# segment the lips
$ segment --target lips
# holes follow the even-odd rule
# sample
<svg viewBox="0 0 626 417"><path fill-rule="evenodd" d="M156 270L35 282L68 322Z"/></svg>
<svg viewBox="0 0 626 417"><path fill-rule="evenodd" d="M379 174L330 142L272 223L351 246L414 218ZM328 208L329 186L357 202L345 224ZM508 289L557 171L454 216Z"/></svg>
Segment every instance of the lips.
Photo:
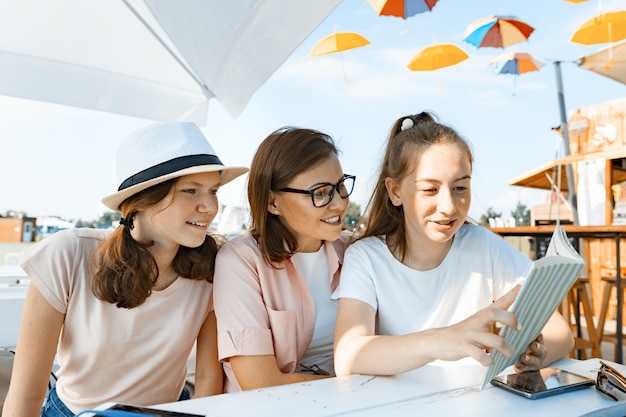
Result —
<svg viewBox="0 0 626 417"><path fill-rule="evenodd" d="M201 227L205 228L208 227L208 223L204 222L195 222L189 221L185 223L192 225L193 226Z"/></svg>
<svg viewBox="0 0 626 417"><path fill-rule="evenodd" d="M435 223L436 223L443 226L448 226L454 223L456 221L452 220L448 220L450 221L435 221Z"/></svg>
<svg viewBox="0 0 626 417"><path fill-rule="evenodd" d="M341 217L339 216L335 216L327 219L323 219L322 222L329 224L335 224L339 222L340 222Z"/></svg>

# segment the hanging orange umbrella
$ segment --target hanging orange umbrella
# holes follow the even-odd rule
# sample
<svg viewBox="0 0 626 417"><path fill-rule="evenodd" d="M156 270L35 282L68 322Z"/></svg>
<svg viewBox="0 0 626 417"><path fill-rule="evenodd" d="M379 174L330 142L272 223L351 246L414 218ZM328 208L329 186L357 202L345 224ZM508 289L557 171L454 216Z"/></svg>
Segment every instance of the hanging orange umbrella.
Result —
<svg viewBox="0 0 626 417"><path fill-rule="evenodd" d="M564 0L571 3L580 3L588 1L589 0Z"/></svg>
<svg viewBox="0 0 626 417"><path fill-rule="evenodd" d="M425 48L411 59L407 66L411 71L429 71L457 64L468 58L468 54L464 50L453 44L437 44L426 48Z"/></svg>
<svg viewBox="0 0 626 417"><path fill-rule="evenodd" d="M544 66L544 63L536 59L528 53L524 52L508 52L500 55L489 63L488 68L498 74L514 74L514 96L516 91L516 80L518 75L539 70Z"/></svg>
<svg viewBox="0 0 626 417"><path fill-rule="evenodd" d="M428 11L431 11L436 4L438 0L367 0L370 5L376 12L380 16L393 16L405 19L411 16Z"/></svg>
<svg viewBox="0 0 626 417"><path fill-rule="evenodd" d="M370 42L365 38L359 34L352 32L336 32L330 35L329 35L317 42L310 53L310 57L315 57L340 52L351 49L368 45Z"/></svg>
<svg viewBox="0 0 626 417"><path fill-rule="evenodd" d="M626 38L626 11L616 11L603 13L588 20L581 25L571 38L571 42L587 45L616 42Z"/></svg>

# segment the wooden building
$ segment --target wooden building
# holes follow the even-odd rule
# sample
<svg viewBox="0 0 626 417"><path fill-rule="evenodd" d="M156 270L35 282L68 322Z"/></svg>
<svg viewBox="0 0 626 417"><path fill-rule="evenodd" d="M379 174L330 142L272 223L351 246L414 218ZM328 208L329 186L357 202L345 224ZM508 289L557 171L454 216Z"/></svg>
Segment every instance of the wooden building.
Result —
<svg viewBox="0 0 626 417"><path fill-rule="evenodd" d="M557 182L562 192L568 192L566 164L572 165L576 187L578 216L580 225L623 225L626 231L626 98L575 109L569 116L568 128L570 147L570 155L556 160L534 169L510 181L510 185L552 190ZM608 270L615 269L615 245L612 239L585 238L580 244L580 252L587 260L587 273L591 283L594 311L598 315L602 299L603 283L601 277ZM572 218L570 209L554 191L552 191L552 205L531 208L531 213L535 213L533 224L547 224L556 219L556 204L560 204L561 219L566 223L571 223ZM620 264L626 274L626 241L620 244Z"/></svg>
<svg viewBox="0 0 626 417"><path fill-rule="evenodd" d="M28 217L15 218L7 217L0 217L0 242L31 242L35 241L36 233L36 219Z"/></svg>

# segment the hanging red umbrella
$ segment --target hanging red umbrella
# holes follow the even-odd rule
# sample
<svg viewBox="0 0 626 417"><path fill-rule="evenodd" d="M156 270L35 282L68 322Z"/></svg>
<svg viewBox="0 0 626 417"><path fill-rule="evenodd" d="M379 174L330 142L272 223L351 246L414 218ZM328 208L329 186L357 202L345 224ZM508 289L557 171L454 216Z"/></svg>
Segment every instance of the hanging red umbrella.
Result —
<svg viewBox="0 0 626 417"><path fill-rule="evenodd" d="M405 19L416 14L422 13L427 11L431 11L436 4L438 0L367 0L368 2L374 9L379 16L396 16Z"/></svg>
<svg viewBox="0 0 626 417"><path fill-rule="evenodd" d="M512 16L493 16L481 19L470 24L466 29L464 36L464 40L477 47L492 47L503 48L519 42L526 41L534 30L534 28Z"/></svg>

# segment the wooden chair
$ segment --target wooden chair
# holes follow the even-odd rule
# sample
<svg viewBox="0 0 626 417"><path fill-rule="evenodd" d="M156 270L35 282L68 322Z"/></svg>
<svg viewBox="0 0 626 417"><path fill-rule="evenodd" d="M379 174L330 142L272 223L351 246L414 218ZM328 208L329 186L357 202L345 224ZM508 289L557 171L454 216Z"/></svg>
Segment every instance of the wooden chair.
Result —
<svg viewBox="0 0 626 417"><path fill-rule="evenodd" d="M613 289L616 289L616 274L615 267L603 267L601 270L601 278L604 283L604 288L601 308L598 325L598 334L600 342L605 341L615 345L614 356L613 360L617 360L617 338L615 332L605 333L604 329L609 310L609 305L612 298ZM620 284L622 291L622 300L626 300L624 297L626 290L626 279L624 276L626 272L626 268L621 268ZM620 314L617 310L615 314Z"/></svg>
<svg viewBox="0 0 626 417"><path fill-rule="evenodd" d="M580 277L572 287L568 293L562 305L561 312L570 324L570 327L574 336L575 344L573 349L569 356L581 359L588 359L592 357L601 358L600 339L592 317L594 317L589 288L589 277ZM586 333L583 329L581 323L581 312L584 317L586 326ZM588 349L591 349L591 356L588 355Z"/></svg>

